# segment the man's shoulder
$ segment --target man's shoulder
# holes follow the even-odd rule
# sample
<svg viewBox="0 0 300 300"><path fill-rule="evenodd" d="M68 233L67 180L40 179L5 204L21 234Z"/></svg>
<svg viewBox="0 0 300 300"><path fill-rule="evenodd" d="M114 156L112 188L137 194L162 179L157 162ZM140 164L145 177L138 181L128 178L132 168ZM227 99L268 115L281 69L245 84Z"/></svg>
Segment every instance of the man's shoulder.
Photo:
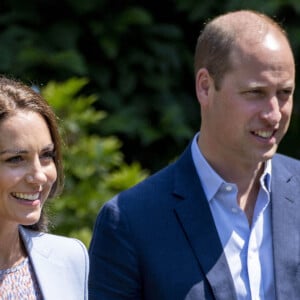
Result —
<svg viewBox="0 0 300 300"><path fill-rule="evenodd" d="M273 158L272 160L272 164L275 166L280 165L278 166L283 166L290 169L299 169L300 167L300 160L296 158L282 154L277 153Z"/></svg>
<svg viewBox="0 0 300 300"><path fill-rule="evenodd" d="M173 193L176 179L177 167L176 168L177 163L174 162L151 175L137 184L127 189L122 191L111 199L107 201L101 209L103 214L106 211L114 211L115 215L121 212L125 212L129 215L134 215L150 213L152 211L163 210L173 205L174 197Z"/></svg>
<svg viewBox="0 0 300 300"><path fill-rule="evenodd" d="M192 161L191 148L191 143L186 148L173 162L154 173L147 178L142 181L134 186L124 191L120 194L131 194L149 192L150 194L154 193L156 194L161 191L168 190L174 187L174 181L179 180L179 178L185 177L191 174L194 175L195 171L194 169L194 174L191 170L194 166Z"/></svg>
<svg viewBox="0 0 300 300"><path fill-rule="evenodd" d="M135 185L121 192L116 198L118 198L118 203L120 201L126 201L130 200L130 202L135 201L141 202L146 201L150 201L158 198L160 194L169 193L172 188L173 184L174 166L175 165L171 164L151 175L147 178Z"/></svg>
<svg viewBox="0 0 300 300"><path fill-rule="evenodd" d="M119 211L127 211L133 214L154 210L160 208L160 210L167 209L174 205L174 201L178 200L178 190L182 191L182 189L186 190L189 184L193 185L193 181L197 176L193 164L191 152L191 146L189 145L181 155L176 158L173 162L154 173L142 181L128 189L124 190L104 204L105 207L117 213Z"/></svg>
<svg viewBox="0 0 300 300"><path fill-rule="evenodd" d="M132 192L137 191L143 189L151 189L154 187L152 186L157 186L161 185L163 186L167 184L171 181L174 174L175 168L174 163L171 164L163 168L152 174L148 177L134 186L122 192Z"/></svg>

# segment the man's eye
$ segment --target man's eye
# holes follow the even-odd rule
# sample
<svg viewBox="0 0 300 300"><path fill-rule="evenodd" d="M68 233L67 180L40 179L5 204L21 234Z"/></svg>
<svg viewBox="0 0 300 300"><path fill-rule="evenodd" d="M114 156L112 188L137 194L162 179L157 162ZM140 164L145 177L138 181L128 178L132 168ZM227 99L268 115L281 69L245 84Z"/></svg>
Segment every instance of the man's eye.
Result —
<svg viewBox="0 0 300 300"><path fill-rule="evenodd" d="M261 90L257 89L249 89L251 90L246 90L242 93L245 94L247 96L259 96L264 94L265 93Z"/></svg>
<svg viewBox="0 0 300 300"><path fill-rule="evenodd" d="M249 93L256 94L256 95L263 94L263 91L259 90L253 90L249 91Z"/></svg>
<svg viewBox="0 0 300 300"><path fill-rule="evenodd" d="M285 90L282 90L280 93L284 95L288 96L292 94L292 90L287 90L289 89Z"/></svg>
<svg viewBox="0 0 300 300"><path fill-rule="evenodd" d="M285 102L289 100L293 93L291 90L281 90L283 91L279 91L277 95L278 99Z"/></svg>

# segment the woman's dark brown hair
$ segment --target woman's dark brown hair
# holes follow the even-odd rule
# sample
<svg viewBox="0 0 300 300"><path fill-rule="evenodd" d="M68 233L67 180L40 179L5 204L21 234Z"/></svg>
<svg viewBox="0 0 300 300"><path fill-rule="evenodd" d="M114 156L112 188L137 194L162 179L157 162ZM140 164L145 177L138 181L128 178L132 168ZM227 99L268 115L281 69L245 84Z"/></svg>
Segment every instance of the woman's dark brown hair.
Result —
<svg viewBox="0 0 300 300"><path fill-rule="evenodd" d="M61 139L59 132L57 118L52 109L44 98L40 94L30 87L17 80L8 78L4 76L0 76L0 124L5 119L15 114L15 112L20 110L31 111L38 113L43 117L47 124L54 144L55 154L54 160L57 171L57 179L52 188L49 194L49 198L52 198L58 195L62 191L64 177L62 164ZM43 207L39 221L36 224L25 226L37 231L47 231L48 227L48 217L46 214L45 207Z"/></svg>

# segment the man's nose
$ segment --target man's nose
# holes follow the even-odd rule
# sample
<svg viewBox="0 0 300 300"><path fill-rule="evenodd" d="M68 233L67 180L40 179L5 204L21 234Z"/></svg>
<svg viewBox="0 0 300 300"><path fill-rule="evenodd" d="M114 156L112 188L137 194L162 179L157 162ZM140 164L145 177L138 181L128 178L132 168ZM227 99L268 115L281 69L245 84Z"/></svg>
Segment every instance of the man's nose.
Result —
<svg viewBox="0 0 300 300"><path fill-rule="evenodd" d="M263 109L261 113L261 117L269 123L269 124L274 125L278 124L281 119L282 116L279 102L278 98L275 96L273 96L265 103Z"/></svg>

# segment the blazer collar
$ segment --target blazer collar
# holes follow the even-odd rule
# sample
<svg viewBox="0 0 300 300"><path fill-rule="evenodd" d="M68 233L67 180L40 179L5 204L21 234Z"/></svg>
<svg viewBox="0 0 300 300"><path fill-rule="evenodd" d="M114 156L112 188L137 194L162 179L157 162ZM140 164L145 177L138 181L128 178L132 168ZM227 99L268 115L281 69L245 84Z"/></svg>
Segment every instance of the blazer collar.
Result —
<svg viewBox="0 0 300 300"><path fill-rule="evenodd" d="M175 212L181 225L181 227L189 242L198 261L200 267L211 287L216 298L221 300L236 299L235 290L230 271L225 256L209 206L194 166L191 154L191 147L189 146L178 161L174 176L175 176L174 193L182 199L175 207Z"/></svg>
<svg viewBox="0 0 300 300"><path fill-rule="evenodd" d="M67 280L66 271L64 267L64 262L57 260L55 256L52 255L52 247L44 238L45 234L37 232L32 231L20 226L19 230L31 262L33 266L41 291L45 300L50 299L69 299L67 293L65 296L63 292L69 284Z"/></svg>

